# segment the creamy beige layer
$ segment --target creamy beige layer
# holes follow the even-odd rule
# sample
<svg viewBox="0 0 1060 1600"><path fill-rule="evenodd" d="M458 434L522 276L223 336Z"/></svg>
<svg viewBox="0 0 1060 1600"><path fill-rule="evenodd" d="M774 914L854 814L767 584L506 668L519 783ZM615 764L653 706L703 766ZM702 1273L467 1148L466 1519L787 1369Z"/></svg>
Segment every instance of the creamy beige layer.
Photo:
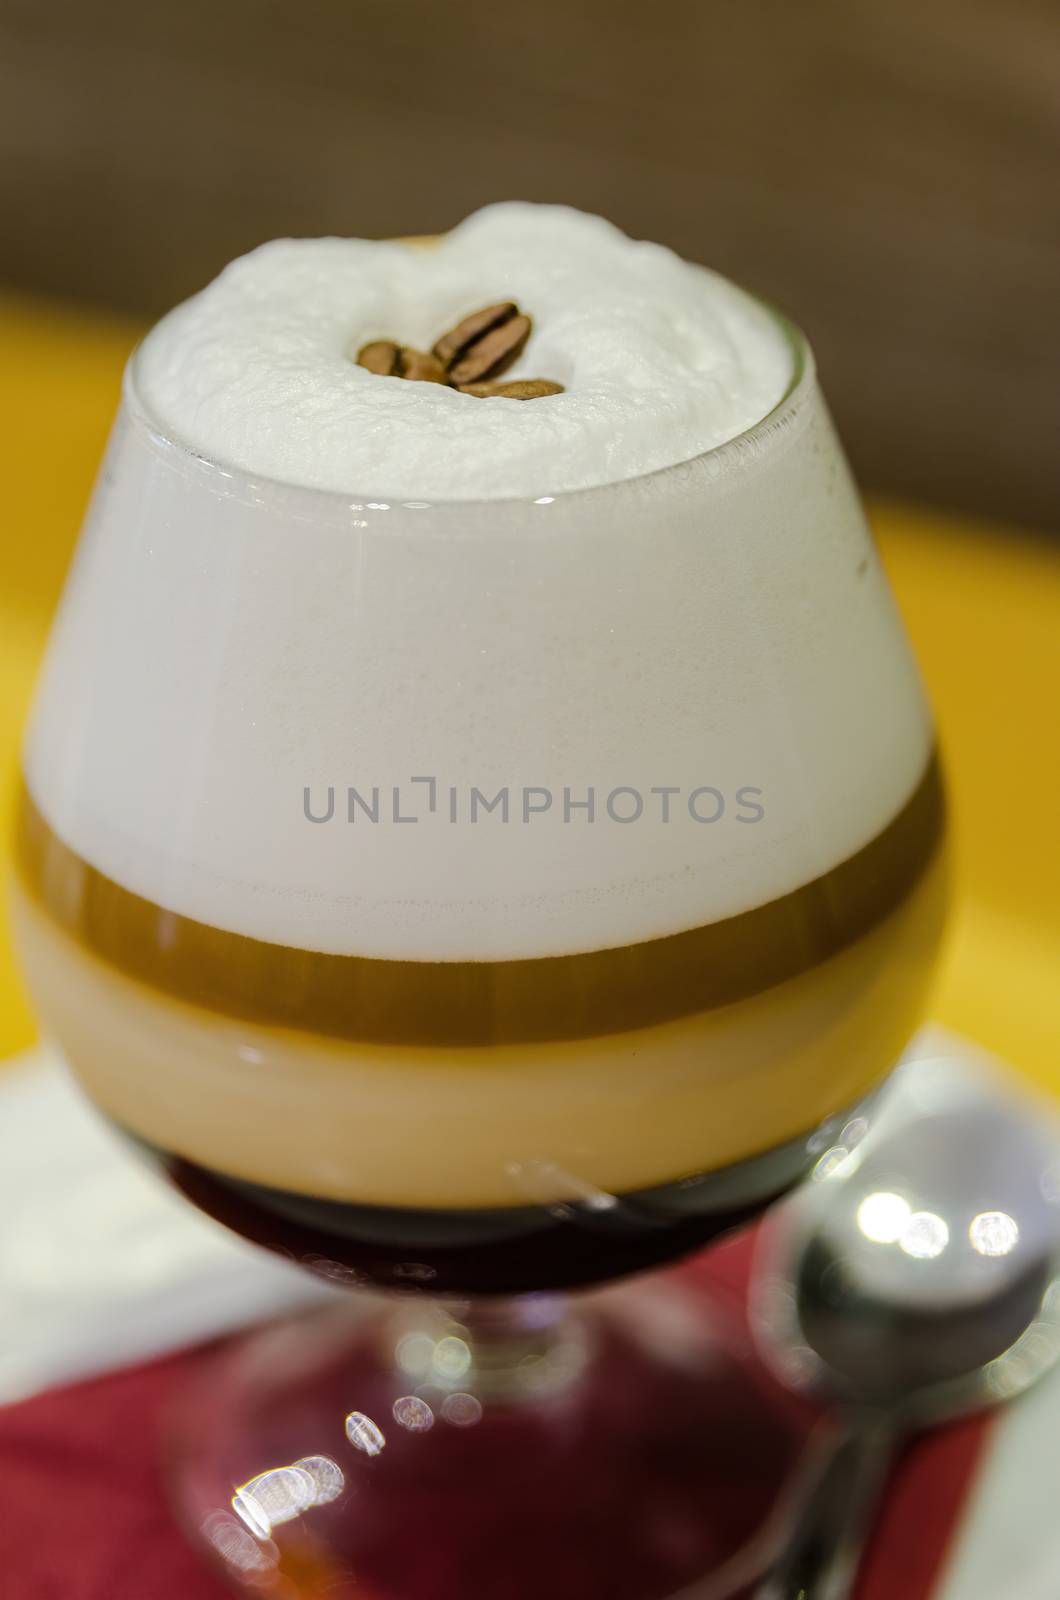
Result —
<svg viewBox="0 0 1060 1600"><path fill-rule="evenodd" d="M846 949L807 970L735 1002L651 1025L589 1037L472 1047L396 1045L347 1040L228 1015L166 995L104 962L69 935L18 885L14 908L27 973L42 1014L92 1098L119 1123L170 1151L238 1177L338 1200L397 1206L471 1207L517 1205L598 1190L617 1194L724 1166L797 1137L861 1096L887 1073L921 1017L942 920L944 866L938 851L899 907Z"/></svg>

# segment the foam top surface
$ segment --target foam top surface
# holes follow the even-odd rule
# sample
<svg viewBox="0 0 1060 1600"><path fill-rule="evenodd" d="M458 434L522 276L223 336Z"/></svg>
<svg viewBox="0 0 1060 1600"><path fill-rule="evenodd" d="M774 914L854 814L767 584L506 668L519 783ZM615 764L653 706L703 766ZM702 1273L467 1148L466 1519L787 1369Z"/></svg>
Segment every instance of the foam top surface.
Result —
<svg viewBox="0 0 1060 1600"><path fill-rule="evenodd" d="M440 499L483 499L530 496L628 479L693 457L753 427L780 401L791 379L792 351L780 326L766 309L726 279L655 244L630 240L605 220L565 208L512 202L480 210L431 247L336 238L274 241L233 262L205 290L167 315L148 336L136 357L136 386L142 402L161 430L210 458L276 480L322 489ZM440 385L377 376L358 367L350 355L369 339L387 337L424 349L469 312L510 297L535 321L528 347L507 376L547 377L565 385L565 393L527 402L475 398Z"/></svg>

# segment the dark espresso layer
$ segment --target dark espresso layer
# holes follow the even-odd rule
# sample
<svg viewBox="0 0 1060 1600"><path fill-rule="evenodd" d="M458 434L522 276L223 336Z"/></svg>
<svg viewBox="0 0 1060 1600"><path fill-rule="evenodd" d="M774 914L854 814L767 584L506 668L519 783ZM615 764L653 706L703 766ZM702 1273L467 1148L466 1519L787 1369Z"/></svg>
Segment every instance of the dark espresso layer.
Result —
<svg viewBox="0 0 1060 1600"><path fill-rule="evenodd" d="M933 758L910 800L876 839L827 873L779 899L718 922L655 940L587 953L499 962L411 962L340 956L289 948L222 931L168 911L126 890L91 867L56 837L24 791L18 824L17 859L26 886L60 926L115 968L174 997L235 1017L277 1027L301 1027L338 1038L391 1044L476 1045L582 1038L634 1029L726 1005L818 966L872 929L900 905L922 876L942 840L944 805L937 760Z"/></svg>
<svg viewBox="0 0 1060 1600"><path fill-rule="evenodd" d="M457 1210L369 1206L335 1202L240 1179L202 1166L129 1133L127 1137L161 1166L181 1193L224 1225L334 1281L442 1293L507 1294L587 1286L656 1266L701 1248L722 1233L751 1220L800 1179L819 1154L825 1135L820 1130L717 1173L697 1175L668 1185L623 1195L551 1205ZM835 1137L848 1116L835 1117Z"/></svg>

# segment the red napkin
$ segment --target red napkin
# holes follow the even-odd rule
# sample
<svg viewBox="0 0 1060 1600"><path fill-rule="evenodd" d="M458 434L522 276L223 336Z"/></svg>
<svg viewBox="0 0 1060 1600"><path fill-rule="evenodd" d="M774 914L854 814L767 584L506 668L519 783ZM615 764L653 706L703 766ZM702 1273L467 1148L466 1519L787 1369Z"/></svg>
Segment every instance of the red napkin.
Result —
<svg viewBox="0 0 1060 1600"><path fill-rule="evenodd" d="M169 1514L160 1472L156 1420L174 1393L212 1350L206 1347L56 1390L0 1411L0 1595L3 1600L223 1600L226 1592L184 1540ZM967 1492L989 1435L989 1421L971 1419L918 1441L908 1450L895 1475L859 1583L856 1600L925 1600L932 1594ZM714 1250L683 1273L717 1293L743 1299L751 1244L746 1236Z"/></svg>

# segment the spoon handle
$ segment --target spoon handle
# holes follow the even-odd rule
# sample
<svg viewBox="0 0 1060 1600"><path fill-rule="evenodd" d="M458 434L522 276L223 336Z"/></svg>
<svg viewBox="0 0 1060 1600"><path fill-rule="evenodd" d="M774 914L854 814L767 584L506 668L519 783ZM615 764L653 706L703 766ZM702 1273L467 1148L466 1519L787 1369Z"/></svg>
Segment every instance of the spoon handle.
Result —
<svg viewBox="0 0 1060 1600"><path fill-rule="evenodd" d="M894 1455L898 1434L893 1418L875 1417L855 1419L836 1439L830 1451L820 1458L804 1491L792 1535L756 1591L754 1600L848 1600L869 1529Z"/></svg>

